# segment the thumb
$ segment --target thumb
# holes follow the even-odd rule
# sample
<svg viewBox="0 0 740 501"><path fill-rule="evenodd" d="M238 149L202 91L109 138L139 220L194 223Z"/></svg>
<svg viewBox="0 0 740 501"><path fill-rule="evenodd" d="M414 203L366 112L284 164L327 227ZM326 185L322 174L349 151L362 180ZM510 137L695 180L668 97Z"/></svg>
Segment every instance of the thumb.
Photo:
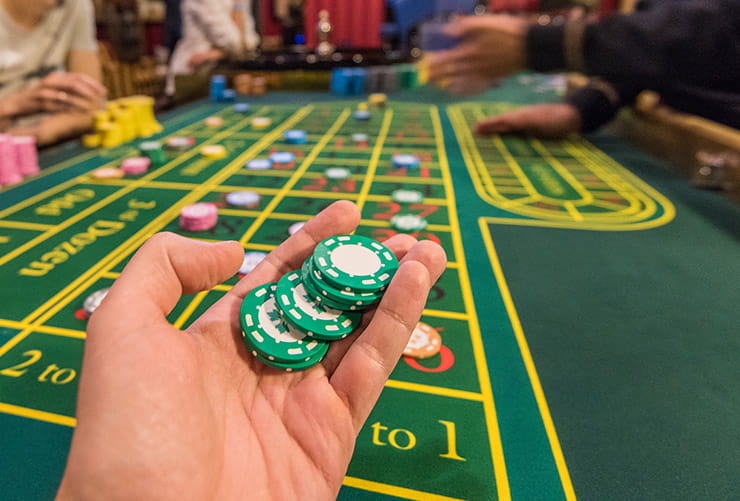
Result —
<svg viewBox="0 0 740 501"><path fill-rule="evenodd" d="M105 300L92 317L89 330L94 330L95 325L110 326L125 322L129 327L148 326L160 321L166 322L165 316L174 308L182 295L207 290L235 274L243 260L243 249L238 242L225 242L214 244L188 239L172 233L159 233L150 238L134 256L111 288Z"/></svg>

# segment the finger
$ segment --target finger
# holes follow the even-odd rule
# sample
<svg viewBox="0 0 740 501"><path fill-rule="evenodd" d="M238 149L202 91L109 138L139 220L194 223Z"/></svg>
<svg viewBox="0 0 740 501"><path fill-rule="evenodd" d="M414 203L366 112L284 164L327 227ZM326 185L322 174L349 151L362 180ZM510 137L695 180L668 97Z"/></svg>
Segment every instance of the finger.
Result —
<svg viewBox="0 0 740 501"><path fill-rule="evenodd" d="M75 73L54 73L44 80L44 85L55 89L60 90L90 99L99 99L104 96L107 91L103 85L86 75Z"/></svg>
<svg viewBox="0 0 740 501"><path fill-rule="evenodd" d="M430 60L429 67L429 79L434 81L455 78L459 78L476 74L485 75L485 59L481 58L476 48L471 45L462 45L455 49L438 53Z"/></svg>
<svg viewBox="0 0 740 501"><path fill-rule="evenodd" d="M135 332L137 327L150 327L153 323L166 322L166 316L177 303L182 295L207 290L235 274L243 259L243 250L239 242L226 242L211 244L188 239L171 233L159 233L150 238L134 256L111 288L105 300L91 318L91 322L114 325L125 322L129 331Z"/></svg>
<svg viewBox="0 0 740 501"><path fill-rule="evenodd" d="M245 296L255 287L270 282L274 282L290 271L299 269L303 263L312 253L316 245L324 239L337 234L347 234L353 232L359 223L360 217L359 209L354 203L347 201L337 201L310 220L296 233L290 237L274 250L253 270L216 303L197 321L190 326L195 330L201 329L201 325L208 322L210 318L230 318L232 335L238 336L241 331L239 316L239 308Z"/></svg>
<svg viewBox="0 0 740 501"><path fill-rule="evenodd" d="M230 294L242 299L253 288L264 283L277 280L287 272L300 268L303 263L311 254L318 243L331 236L352 233L359 223L360 217L359 209L354 203L347 201L339 201L334 203L310 220L296 233L290 237L274 250L251 272L231 290Z"/></svg>
<svg viewBox="0 0 740 501"><path fill-rule="evenodd" d="M57 111L74 109L78 109L82 111L87 111L91 109L91 103L87 100L77 95L58 88L45 87L39 90L39 97L43 103L44 108L50 111Z"/></svg>
<svg viewBox="0 0 740 501"><path fill-rule="evenodd" d="M36 98L45 111L64 111L68 108L67 103L67 92L56 90L46 87L37 89Z"/></svg>
<svg viewBox="0 0 740 501"><path fill-rule="evenodd" d="M461 77L457 78L451 79L447 87L447 91L452 94L458 96L470 96L482 93L489 88L488 81L479 77Z"/></svg>
<svg viewBox="0 0 740 501"><path fill-rule="evenodd" d="M88 112L94 111L96 109L95 102L91 100L72 94L62 93L66 94L63 99L64 103L67 108L75 111Z"/></svg>
<svg viewBox="0 0 740 501"><path fill-rule="evenodd" d="M506 133L519 132L522 130L522 123L515 114L505 113L500 115L482 120L476 126L475 133L482 135L489 135Z"/></svg>
<svg viewBox="0 0 740 501"><path fill-rule="evenodd" d="M356 334L353 334L342 340L333 342L329 351L322 361L328 375L332 374L349 347L366 326L372 316L372 312L367 312L363 317L363 321L355 330ZM397 234L382 243L390 249L399 260L403 259L411 248L417 243L416 239L406 234Z"/></svg>
<svg viewBox="0 0 740 501"><path fill-rule="evenodd" d="M100 82L94 78L88 75L79 73L73 74L77 77L80 83L90 90L94 97L98 98L98 99L106 96L108 92L107 88Z"/></svg>
<svg viewBox="0 0 740 501"><path fill-rule="evenodd" d="M458 38L468 36L472 33L482 30L485 25L482 21L490 18L492 16L456 16L452 21L446 24L443 28L443 33L449 36Z"/></svg>
<svg viewBox="0 0 740 501"><path fill-rule="evenodd" d="M431 287L444 270L446 263L445 254L441 247L429 241L418 243L407 253L367 328L349 348L331 377L330 381L338 395L343 399L352 416L356 433L360 429L378 398L388 377L398 361L407 342L420 317Z"/></svg>

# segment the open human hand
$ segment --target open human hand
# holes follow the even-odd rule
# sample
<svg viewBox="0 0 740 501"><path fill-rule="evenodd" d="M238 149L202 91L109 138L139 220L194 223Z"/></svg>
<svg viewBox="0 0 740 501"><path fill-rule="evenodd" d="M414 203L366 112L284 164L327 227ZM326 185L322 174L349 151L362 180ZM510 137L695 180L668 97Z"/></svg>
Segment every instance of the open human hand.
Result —
<svg viewBox="0 0 740 501"><path fill-rule="evenodd" d="M476 127L476 133L481 135L504 134L523 134L543 138L563 138L580 131L582 120L578 109L568 103L545 103L526 106L481 120Z"/></svg>
<svg viewBox="0 0 740 501"><path fill-rule="evenodd" d="M91 113L101 108L104 99L108 90L99 82L86 74L67 72L56 72L50 74L34 85L20 92L15 100L16 109L15 114L20 115L42 112L74 112Z"/></svg>
<svg viewBox="0 0 740 501"><path fill-rule="evenodd" d="M192 54L188 61L188 66L191 72L196 72L207 66L226 58L226 54L222 51L218 49L213 49L203 52L199 52Z"/></svg>
<svg viewBox="0 0 740 501"><path fill-rule="evenodd" d="M465 16L454 19L445 27L445 34L461 40L453 49L431 53L428 58L429 78L432 82L438 83L452 80L459 81L467 80L472 82L489 81L507 76L524 68L526 64L526 32L528 23L522 19L504 15L488 15L484 16Z"/></svg>
<svg viewBox="0 0 740 501"><path fill-rule="evenodd" d="M58 495L58 500L115 499L264 499L317 500L334 499L340 487L359 432L403 350L425 304L429 290L445 268L444 250L429 241L420 242L401 234L383 242L400 258L400 266L377 309L366 313L361 326L350 337L333 343L324 361L303 372L286 373L265 366L248 352L241 338L239 307L245 295L253 288L300 267L318 242L332 235L351 233L359 222L359 211L352 202L340 201L323 211L286 241L183 332L167 323L166 316L183 294L206 290L234 275L243 259L243 248L236 242L208 244L165 233L154 236L136 253L89 322L78 398L77 421L67 466Z"/></svg>

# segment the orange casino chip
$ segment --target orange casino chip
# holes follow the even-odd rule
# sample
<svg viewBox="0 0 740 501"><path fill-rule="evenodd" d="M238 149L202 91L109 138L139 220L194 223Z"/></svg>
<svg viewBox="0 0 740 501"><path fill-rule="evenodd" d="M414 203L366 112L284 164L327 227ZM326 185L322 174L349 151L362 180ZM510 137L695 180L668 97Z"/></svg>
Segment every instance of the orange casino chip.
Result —
<svg viewBox="0 0 740 501"><path fill-rule="evenodd" d="M418 322L402 355L418 358L429 358L439 353L442 345L441 337L436 329L422 322Z"/></svg>

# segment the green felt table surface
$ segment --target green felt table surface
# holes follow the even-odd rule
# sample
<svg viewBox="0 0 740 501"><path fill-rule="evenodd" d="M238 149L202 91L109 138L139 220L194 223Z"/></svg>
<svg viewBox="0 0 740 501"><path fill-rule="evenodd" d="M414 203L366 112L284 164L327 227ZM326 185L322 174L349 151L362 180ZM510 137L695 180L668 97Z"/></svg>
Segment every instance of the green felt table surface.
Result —
<svg viewBox="0 0 740 501"><path fill-rule="evenodd" d="M718 193L695 190L668 165L603 132L562 142L512 138L475 138L469 128L477 118L519 105L554 100L551 77L514 78L483 96L461 102L429 88L391 95L388 109L375 111L369 125L359 125L350 116L358 101L319 93L272 93L252 101L253 109L273 118L273 128L258 134L227 106L198 102L163 116L164 135L193 134L199 142L225 143L231 155L223 161L203 163L196 154L172 156L168 164L144 177L108 182L90 179L88 172L134 154L133 143L107 151L83 150L73 142L42 154L43 176L0 192L0 500L51 499L60 479L74 423L74 402L86 324L74 315L88 293L111 284L137 246L156 230L179 231L176 207L195 200L218 201L235 187L251 187L263 194L259 209L248 211L221 208L220 225L210 234L188 234L210 240L237 238L249 250L269 250L285 238L289 224L306 219L336 198L348 198L361 204L364 218L357 232L380 239L389 235L390 192L400 185L424 190L430 227L418 236L440 241L451 263L430 298L422 320L440 330L447 352L427 361L401 360L361 435L339 499L736 499L740 451L740 208ZM281 128L301 124L309 131L309 141L293 170L258 175L243 169L243 161L282 146ZM43 254L87 231L96 224L98 238L68 262L40 275ZM238 280L234 277L219 290L184 298L169 317L174 324L186 326ZM393 172L388 164L393 152L420 153L424 173ZM321 170L342 163L353 171L352 183L323 184ZM373 137L369 150L347 149L338 139L364 129ZM201 120L215 113L225 118L224 129L207 130Z"/></svg>

